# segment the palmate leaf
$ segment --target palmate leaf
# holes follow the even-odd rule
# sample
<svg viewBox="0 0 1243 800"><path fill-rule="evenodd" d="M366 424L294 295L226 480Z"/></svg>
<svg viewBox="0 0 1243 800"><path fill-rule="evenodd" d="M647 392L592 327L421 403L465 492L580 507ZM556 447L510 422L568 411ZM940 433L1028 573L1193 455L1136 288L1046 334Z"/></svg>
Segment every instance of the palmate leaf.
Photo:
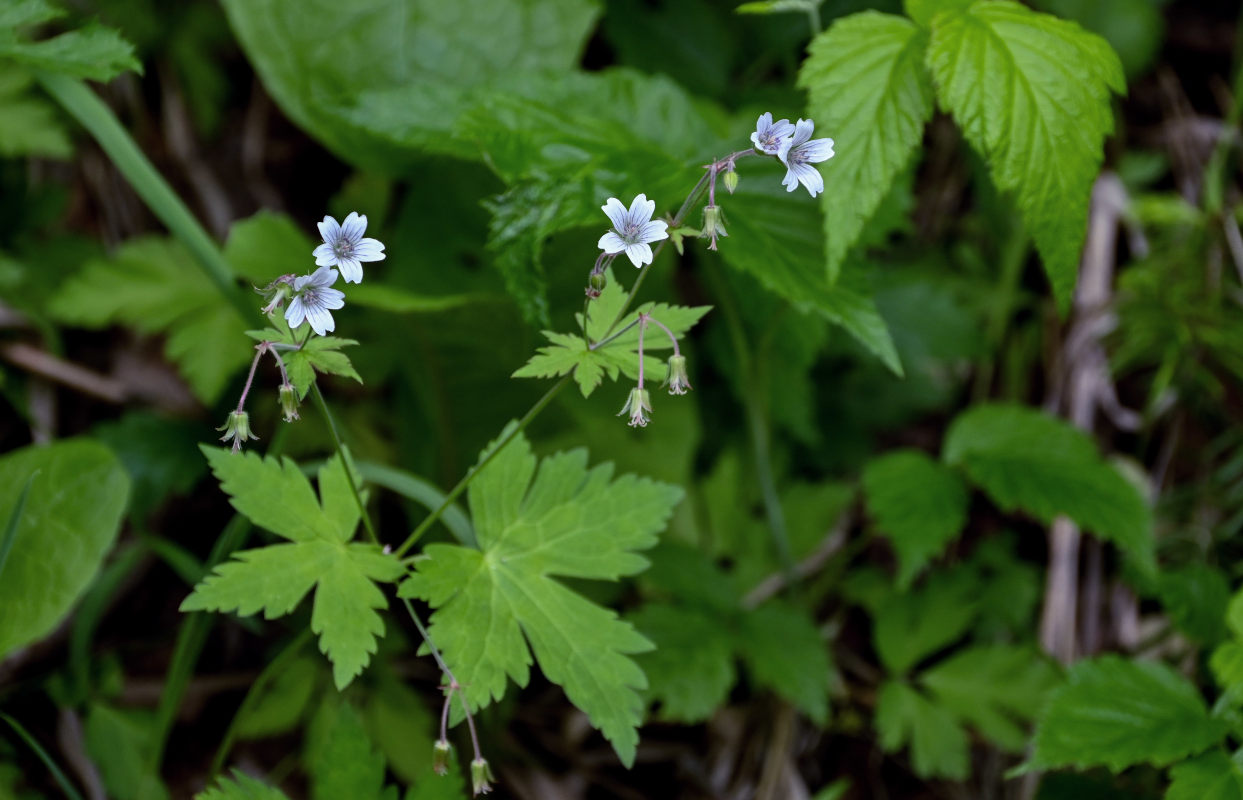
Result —
<svg viewBox="0 0 1243 800"><path fill-rule="evenodd" d="M219 778L213 786L195 796L195 800L286 800L287 796L278 789L267 785L238 771L234 771L232 778L226 777Z"/></svg>
<svg viewBox="0 0 1243 800"><path fill-rule="evenodd" d="M235 307L219 292L180 244L170 239L151 236L132 239L119 247L111 259L88 261L79 273L67 281L50 303L49 310L59 321L98 329L114 323L124 323L146 334L166 334L165 353L175 362L197 397L208 404L218 399L228 380L251 360L252 355L236 337L246 326Z"/></svg>
<svg viewBox="0 0 1243 800"><path fill-rule="evenodd" d="M959 467L1005 511L1020 509L1049 524L1058 514L1064 514L1084 528L1117 544L1143 571L1155 572L1154 540L1152 513L1138 489L1098 454L1092 441L1082 432L1067 423L1030 408L998 404L977 405L954 420L943 444L943 460Z"/></svg>
<svg viewBox="0 0 1243 800"><path fill-rule="evenodd" d="M1035 12L1011 0L979 0L964 10L946 11L934 17L926 60L935 81L938 100L953 116L971 145L986 158L995 184L1012 194L1034 239L1060 307L1067 310L1073 294L1086 227L1089 196L1103 157L1103 139L1114 129L1110 92L1125 93L1122 65L1106 41L1072 23Z"/></svg>
<svg viewBox="0 0 1243 800"><path fill-rule="evenodd" d="M1160 662L1137 662L1110 655L1075 664L1065 685L1054 691L1041 713L1034 739L1034 750L1027 766L1039 769L1073 766L1080 768L1102 765L1116 772L1141 762L1161 767L1206 750L1224 737L1229 724L1210 715L1196 686Z"/></svg>
<svg viewBox="0 0 1243 800"><path fill-rule="evenodd" d="M881 686L877 698L875 723L881 736L881 746L887 752L894 752L910 744L913 770L921 777L943 777L962 780L967 777L969 765L968 742L966 734L949 711L931 702L911 686L899 680L889 680Z"/></svg>
<svg viewBox="0 0 1243 800"><path fill-rule="evenodd" d="M431 618L431 633L475 708L504 696L509 678L525 687L533 653L547 679L557 683L613 745L623 763L632 764L644 705L638 692L646 687L645 676L629 655L652 649L652 644L613 612L588 601L558 581L555 577L613 580L642 571L648 562L635 551L652 547L682 494L679 488L629 475L614 478L611 464L588 468L585 450L558 453L538 462L525 438L517 435L476 477L470 489L470 507L481 550L441 544L429 545L416 565L418 571L400 586L400 595L425 600L436 609Z"/></svg>
<svg viewBox="0 0 1243 800"><path fill-rule="evenodd" d="M798 84L809 91L809 110L819 129L828 132L838 143L835 158L821 166L828 189L822 196L828 279L835 282L847 253L885 197L896 177L914 157L933 108L932 82L923 61L928 35L905 17L866 11L839 19L811 43L809 56L800 70Z"/></svg>
<svg viewBox="0 0 1243 800"><path fill-rule="evenodd" d="M602 346L591 349L582 336L545 331L544 335L552 344L541 348L523 367L513 373L513 377L558 377L572 372L583 396L588 397L600 384L605 376L615 381L620 373L631 379L637 379L639 363L637 347L639 334L636 325ZM670 329L679 339L710 310L710 306L688 307L648 303L627 315L613 330L622 331L635 320L640 312L648 314ZM588 307L587 332L593 342L602 340L623 306L627 294L610 273L608 285ZM644 360L645 379L657 384L666 376L667 364L655 357L646 354L653 351L671 350L672 343L666 334L655 325L649 325L644 336ZM581 313L575 316L581 329L585 324Z"/></svg>
<svg viewBox="0 0 1243 800"><path fill-rule="evenodd" d="M223 449L201 447L234 507L256 524L290 541L286 543L242 551L205 578L181 605L181 611L234 611L245 616L261 612L269 619L289 614L313 588L315 592L311 621L311 630L319 636L319 647L332 663L336 687L344 689L367 664L385 627L377 611L388 606L375 581L394 581L405 572L401 562L372 544L351 543L361 516L349 491L340 456L327 461L318 473L320 501L291 459L262 458L253 453L235 454Z"/></svg>
<svg viewBox="0 0 1243 800"><path fill-rule="evenodd" d="M345 353L340 352L342 348L357 345L357 340L338 337L311 335L308 339L305 327L292 332L283 316L276 314L269 318L274 327L245 332L249 337L257 341L265 341L282 345L279 351L290 381L297 390L299 399L304 399L315 378L316 372L336 375L363 382Z"/></svg>

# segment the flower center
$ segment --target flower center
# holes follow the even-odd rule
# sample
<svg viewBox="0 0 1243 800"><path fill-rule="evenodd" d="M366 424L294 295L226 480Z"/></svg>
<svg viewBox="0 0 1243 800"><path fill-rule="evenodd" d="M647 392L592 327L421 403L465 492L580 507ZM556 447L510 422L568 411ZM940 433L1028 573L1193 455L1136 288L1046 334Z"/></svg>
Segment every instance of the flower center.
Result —
<svg viewBox="0 0 1243 800"><path fill-rule="evenodd" d="M343 238L337 241L334 248L336 255L340 258L349 258L352 254L354 247L352 242L348 239Z"/></svg>
<svg viewBox="0 0 1243 800"><path fill-rule="evenodd" d="M807 153L799 148L792 148L787 154L787 159L790 166L803 164L807 162Z"/></svg>
<svg viewBox="0 0 1243 800"><path fill-rule="evenodd" d="M621 233L622 237L633 242L637 240L642 228L640 224L633 222L628 222L620 233Z"/></svg>
<svg viewBox="0 0 1243 800"><path fill-rule="evenodd" d="M302 291L302 297L304 304L314 305L318 305L319 303L318 293L316 289L308 287Z"/></svg>

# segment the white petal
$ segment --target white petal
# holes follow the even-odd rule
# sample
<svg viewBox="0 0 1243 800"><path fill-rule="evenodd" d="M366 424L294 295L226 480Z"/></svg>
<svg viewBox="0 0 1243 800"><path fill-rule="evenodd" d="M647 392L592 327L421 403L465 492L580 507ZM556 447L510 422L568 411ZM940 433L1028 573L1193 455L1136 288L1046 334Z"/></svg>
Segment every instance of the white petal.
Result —
<svg viewBox="0 0 1243 800"><path fill-rule="evenodd" d="M765 145L761 141L760 134L758 131L752 133L750 137L755 149L767 152Z"/></svg>
<svg viewBox="0 0 1243 800"><path fill-rule="evenodd" d="M608 254L615 254L622 251L627 247L626 242L619 237L614 231L609 231L602 236L598 242L598 247Z"/></svg>
<svg viewBox="0 0 1243 800"><path fill-rule="evenodd" d="M348 238L351 242L355 242L362 238L367 226L367 217L356 212L351 212L343 222L341 227L343 235Z"/></svg>
<svg viewBox="0 0 1243 800"><path fill-rule="evenodd" d="M636 267L652 263L653 259L653 255L650 246L645 243L638 243L629 245L625 249L626 255Z"/></svg>
<svg viewBox="0 0 1243 800"><path fill-rule="evenodd" d="M324 220L316 224L324 241L330 244L339 238L341 227L333 217L329 216L325 216Z"/></svg>
<svg viewBox="0 0 1243 800"><path fill-rule="evenodd" d="M809 140L814 130L814 122L810 120L799 119L796 124L793 136L792 145L796 146L800 145Z"/></svg>
<svg viewBox="0 0 1243 800"><path fill-rule="evenodd" d="M309 283L317 287L327 287L332 285L336 282L338 275L336 270L327 266L320 266L310 277Z"/></svg>
<svg viewBox="0 0 1243 800"><path fill-rule="evenodd" d="M823 138L807 142L800 147L800 151L807 162L818 163L833 157L834 153L833 147L835 142L830 138Z"/></svg>
<svg viewBox="0 0 1243 800"><path fill-rule="evenodd" d="M773 126L773 118L771 112L765 112L757 119L756 130L757 134L766 134Z"/></svg>
<svg viewBox="0 0 1243 800"><path fill-rule="evenodd" d="M772 135L778 138L783 138L791 136L795 131L795 126L790 123L788 119L780 119L772 127Z"/></svg>
<svg viewBox="0 0 1243 800"><path fill-rule="evenodd" d="M354 256L361 261L379 261L385 258L383 243L371 238L363 238L356 246L354 250Z"/></svg>
<svg viewBox="0 0 1243 800"><path fill-rule="evenodd" d="M335 329L335 323L330 312L328 310L318 307L311 307L307 306L307 318L313 330L318 334L322 336Z"/></svg>
<svg viewBox="0 0 1243 800"><path fill-rule="evenodd" d="M363 276L363 269L359 260L355 258L347 258L341 260L338 265L345 283L361 283Z"/></svg>
<svg viewBox="0 0 1243 800"><path fill-rule="evenodd" d="M305 307L300 297L294 297L291 301L285 312L285 318L292 330L300 326L305 318Z"/></svg>
<svg viewBox="0 0 1243 800"><path fill-rule="evenodd" d="M305 275L295 278L293 285L294 292L300 292L307 284L311 283L312 279L312 275Z"/></svg>
<svg viewBox="0 0 1243 800"><path fill-rule="evenodd" d="M813 198L824 189L824 185L822 177L817 169L807 164L800 164L795 167L794 171L796 172L798 181L806 187Z"/></svg>
<svg viewBox="0 0 1243 800"><path fill-rule="evenodd" d="M634 224L640 226L652 218L655 208L655 202L647 199L645 194L640 194L633 199L628 214L629 221Z"/></svg>
<svg viewBox="0 0 1243 800"><path fill-rule="evenodd" d="M336 262L336 256L330 245L323 243L316 247L313 252L317 266L335 266Z"/></svg>
<svg viewBox="0 0 1243 800"><path fill-rule="evenodd" d="M793 146L793 138L786 138L781 141L776 154L781 162L789 168L788 156Z"/></svg>
<svg viewBox="0 0 1243 800"><path fill-rule="evenodd" d="M344 292L335 289L328 288L318 291L317 298L321 307L328 309L341 309L344 305Z"/></svg>
<svg viewBox="0 0 1243 800"><path fill-rule="evenodd" d="M795 169L791 167L787 169L787 172L781 183L787 187L787 192L792 192L798 187L798 180Z"/></svg>
<svg viewBox="0 0 1243 800"><path fill-rule="evenodd" d="M601 207L604 212L608 217L617 231L625 228L627 211L625 206L616 198L609 198L605 205Z"/></svg>
<svg viewBox="0 0 1243 800"><path fill-rule="evenodd" d="M668 224L662 220L653 220L645 224L641 230L639 240L646 242L653 242L668 238L667 228Z"/></svg>

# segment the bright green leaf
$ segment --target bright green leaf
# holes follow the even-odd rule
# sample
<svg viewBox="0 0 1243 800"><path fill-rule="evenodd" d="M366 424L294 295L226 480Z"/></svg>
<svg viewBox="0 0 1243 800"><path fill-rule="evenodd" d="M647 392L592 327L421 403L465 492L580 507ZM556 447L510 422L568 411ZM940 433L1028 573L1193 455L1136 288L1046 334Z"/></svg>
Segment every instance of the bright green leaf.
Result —
<svg viewBox="0 0 1243 800"><path fill-rule="evenodd" d="M180 244L170 239L144 236L121 245L109 260L89 260L78 274L63 285L48 309L60 321L97 329L116 323L128 324L144 334L166 334L165 352L177 365L197 396L207 404L217 400L231 377L251 360L253 354L237 336L246 328L235 307L220 293Z"/></svg>
<svg viewBox="0 0 1243 800"><path fill-rule="evenodd" d="M287 796L278 789L267 785L256 779L250 777L239 771L234 771L232 778L224 777L219 778L213 786L202 792L195 795L194 800L287 800Z"/></svg>
<svg viewBox="0 0 1243 800"><path fill-rule="evenodd" d="M1243 800L1243 770L1238 763L1221 750L1214 750L1203 755L1176 765L1170 771L1171 783L1165 795L1165 800Z"/></svg>
<svg viewBox="0 0 1243 800"><path fill-rule="evenodd" d="M35 42L21 41L0 24L0 59L9 59L25 67L82 78L105 82L126 71L142 71L141 63L135 58L133 46L122 38L117 31L92 22L81 29L64 33L46 40Z"/></svg>
<svg viewBox="0 0 1243 800"><path fill-rule="evenodd" d="M904 10L908 16L922 27L929 27L934 17L942 11L962 11L973 4L976 0L903 0Z"/></svg>
<svg viewBox="0 0 1243 800"><path fill-rule="evenodd" d="M949 464L959 466L1005 511L1022 509L1048 524L1062 513L1086 529L1117 544L1141 568L1151 573L1155 568L1152 514L1141 493L1114 467L1100 458L1092 441L1085 434L1067 423L1034 409L1005 405L979 405L960 415L951 426L944 441L943 458Z"/></svg>
<svg viewBox="0 0 1243 800"><path fill-rule="evenodd" d="M538 463L526 439L519 434L479 473L470 487L470 509L481 550L438 544L428 545L414 575L401 586L401 595L423 598L433 606L431 633L475 708L504 695L508 677L520 686L526 685L533 652L547 678L563 687L568 697L613 744L624 764L632 764L643 705L638 692L646 687L645 676L629 655L651 649L651 643L610 611L594 604L557 582L553 576L610 580L642 571L647 562L634 551L650 548L682 495L678 488L627 475L614 479L611 464L588 469L586 451L558 453Z"/></svg>
<svg viewBox="0 0 1243 800"><path fill-rule="evenodd" d="M131 484L121 464L107 448L87 439L69 439L49 445L25 447L0 457L0 519L7 526L26 490L23 509L9 544L0 579L0 657L46 635L60 622L92 580L115 541Z"/></svg>
<svg viewBox="0 0 1243 800"><path fill-rule="evenodd" d="M987 159L996 186L1012 194L1034 239L1061 309L1068 309L1074 290L1086 228L1089 196L1103 157L1103 141L1113 128L1111 92L1126 92L1120 60L1104 40L1072 23L1033 11L1011 0L978 1L964 11L936 16L926 58L936 83L938 99L960 125L969 143Z"/></svg>
<svg viewBox="0 0 1243 800"><path fill-rule="evenodd" d="M148 711L117 709L101 704L92 705L86 717L84 728L84 742L87 752L93 763L98 765L102 780L111 797L162 800L170 796L157 775L152 773L149 760L154 744L154 716Z"/></svg>
<svg viewBox="0 0 1243 800"><path fill-rule="evenodd" d="M287 216L266 210L262 210L251 217L235 222L230 228L224 251L225 258L239 276L262 288L278 277L287 274L304 274L310 271L308 259L316 244Z"/></svg>
<svg viewBox="0 0 1243 800"><path fill-rule="evenodd" d="M1226 722L1210 716L1196 686L1162 663L1130 661L1114 655L1077 663L1071 670L1066 684L1053 691L1041 714L1034 738L1034 748L1029 765L1036 768L1105 766L1115 772L1139 763L1164 766L1205 750L1222 739L1226 731Z"/></svg>
<svg viewBox="0 0 1243 800"><path fill-rule="evenodd" d="M880 531L890 539L899 558L898 587L905 588L930 560L936 557L961 533L967 518L968 494L958 475L919 451L903 450L887 454L868 463L862 477L867 509L876 521Z"/></svg>
<svg viewBox="0 0 1243 800"><path fill-rule="evenodd" d="M969 752L966 734L948 711L930 702L917 691L901 681L889 680L881 686L877 696L875 723L881 738L881 746L887 752L894 752L909 744L914 772L921 777L943 777L961 780L969 775Z"/></svg>
<svg viewBox="0 0 1243 800"><path fill-rule="evenodd" d="M386 767L383 755L375 749L367 734L359 714L352 706L331 697L322 706L308 729L305 759L311 778L310 794L313 800L338 800L343 797L355 800L381 800L383 791Z"/></svg>
<svg viewBox="0 0 1243 800"><path fill-rule="evenodd" d="M875 12L864 12L839 19L811 43L809 56L800 70L798 84L809 91L809 111L820 130L837 142L834 158L820 166L828 189L822 196L828 275L830 284L836 281L846 255L882 202L898 174L909 164L919 149L925 123L931 118L933 107L932 83L923 61L928 35L906 18Z"/></svg>

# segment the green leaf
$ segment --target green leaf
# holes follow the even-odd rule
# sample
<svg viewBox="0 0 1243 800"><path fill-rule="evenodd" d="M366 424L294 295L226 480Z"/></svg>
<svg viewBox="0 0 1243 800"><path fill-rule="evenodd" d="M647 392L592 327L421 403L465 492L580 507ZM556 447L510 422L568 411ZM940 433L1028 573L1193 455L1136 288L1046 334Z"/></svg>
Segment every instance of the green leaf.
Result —
<svg viewBox="0 0 1243 800"><path fill-rule="evenodd" d="M194 796L194 800L287 800L287 796L278 789L267 785L256 779L249 777L240 771L234 770L232 778L220 777L212 787Z"/></svg>
<svg viewBox="0 0 1243 800"><path fill-rule="evenodd" d="M15 29L19 27L33 26L65 16L65 11L43 0L10 0L0 7L0 30Z"/></svg>
<svg viewBox="0 0 1243 800"><path fill-rule="evenodd" d="M1221 750L1214 750L1203 755L1176 765L1170 771L1171 783L1165 795L1165 800L1243 800L1243 770L1238 763Z"/></svg>
<svg viewBox="0 0 1243 800"><path fill-rule="evenodd" d="M928 34L903 17L875 12L863 12L838 19L811 43L808 57L799 71L798 85L809 91L809 111L818 127L839 142L833 159L820 166L829 189L821 197L829 282L836 282L844 260L899 175L919 150L925 123L931 118L933 107L932 82L923 61Z"/></svg>
<svg viewBox="0 0 1243 800"><path fill-rule="evenodd" d="M154 716L146 711L116 709L101 704L91 705L84 724L84 741L87 753L94 764L98 765L101 778L110 796L120 798L137 798L161 800L170 796L158 776L151 771L150 759L154 746Z"/></svg>
<svg viewBox="0 0 1243 800"><path fill-rule="evenodd" d="M973 4L976 0L903 0L904 12L913 20L921 26L926 28L930 26L935 16L942 11L963 11Z"/></svg>
<svg viewBox="0 0 1243 800"><path fill-rule="evenodd" d="M478 94L504 91L505 85L545 69L563 73L574 66L600 9L592 0L520 0L500 4L487 0L442 3L431 0L360 0L346 4L322 0L228 0L223 4L234 31L268 91L291 119L345 159L390 171L417 148L470 157L475 149L454 139L472 131L457 124Z"/></svg>
<svg viewBox="0 0 1243 800"><path fill-rule="evenodd" d="M181 495L190 491L206 471L206 466L196 448L205 433L201 421L170 419L149 411L130 411L120 418L95 425L92 434L114 451L134 482L129 509L132 515L142 518L162 504L169 495Z"/></svg>
<svg viewBox="0 0 1243 800"><path fill-rule="evenodd" d="M345 478L339 455L328 461L319 473L321 504L295 463L289 459L261 458L254 453L234 454L222 449L202 448L235 508L255 523L287 539L291 543L241 551L203 580L182 604L181 611L214 610L250 615L262 610L267 620L290 613L314 587L315 593L310 629L319 636L319 646L332 663L335 685L342 690L367 664L385 627L377 611L388 606L374 581L394 581L406 571L400 562L373 544L350 543L359 519L356 509L349 511Z"/></svg>
<svg viewBox="0 0 1243 800"><path fill-rule="evenodd" d="M718 619L701 610L661 603L647 603L628 617L629 621L655 645L655 649L640 655L635 659L646 675L649 684L647 700L660 704L655 716L662 720L686 724L694 724L707 720L727 699L737 677L734 667L734 640Z"/></svg>
<svg viewBox="0 0 1243 800"><path fill-rule="evenodd" d="M1067 683L1053 692L1043 710L1034 736L1034 750L1028 765L1035 768L1107 766L1114 773L1140 762L1162 767L1205 750L1223 738L1228 725L1210 716L1196 687L1167 666L1157 662L1136 662L1109 655L1076 664L1071 670Z"/></svg>
<svg viewBox="0 0 1243 800"><path fill-rule="evenodd" d="M887 752L894 752L910 744L912 765L916 774L923 778L942 777L960 780L968 776L969 764L968 741L965 733L948 711L931 703L912 687L900 681L892 680L883 683L877 695L875 724L881 736L881 746Z"/></svg>
<svg viewBox="0 0 1243 800"><path fill-rule="evenodd" d="M1140 492L1114 467L1100 458L1092 441L1082 431L1037 410L1015 405L978 405L956 418L947 433L942 454L948 464L959 466L1005 511L1020 509L1049 524L1060 513L1064 514L1086 529L1117 544L1143 571L1155 572L1152 514Z"/></svg>
<svg viewBox="0 0 1243 800"><path fill-rule="evenodd" d="M1227 607L1230 602L1230 586L1222 571L1204 564L1190 564L1183 567L1162 572L1158 578L1158 592L1161 602L1179 629L1203 645L1214 645L1226 636ZM1231 621L1236 625L1243 621L1243 607L1235 611L1232 606Z"/></svg>
<svg viewBox="0 0 1243 800"><path fill-rule="evenodd" d="M920 590L907 593L891 593L883 598L874 612L874 643L882 662L893 675L902 675L923 659L960 638L978 614L978 583L970 573L960 570L948 573L934 574Z"/></svg>
<svg viewBox="0 0 1243 800"><path fill-rule="evenodd" d="M278 277L288 274L304 274L310 271L308 260L316 244L286 215L263 209L249 218L235 222L230 228L224 251L225 258L239 276L262 288Z"/></svg>
<svg viewBox="0 0 1243 800"><path fill-rule="evenodd" d="M1014 1L976 2L962 12L941 14L935 18L927 55L940 103L955 117L969 143L986 158L996 186L1012 194L1037 246L1060 308L1065 312L1072 298L1085 234L1089 196L1103 157L1103 140L1113 130L1111 92L1126 92L1121 63L1106 41L1074 24L1032 11Z"/></svg>
<svg viewBox="0 0 1243 800"><path fill-rule="evenodd" d="M166 334L165 353L175 362L197 397L209 405L218 399L230 377L250 362L252 355L238 337L246 326L233 305L221 293L178 242L162 237L136 238L120 246L109 260L89 260L78 274L67 281L49 305L49 312L60 321L97 329L116 323L125 323L146 334Z"/></svg>
<svg viewBox="0 0 1243 800"><path fill-rule="evenodd" d="M117 31L91 22L81 29L64 33L49 39L37 42L19 41L14 32L0 24L0 59L9 59L25 67L82 78L106 82L123 72L131 70L142 73L141 63L135 58L133 46L122 38ZM28 10L37 8L37 4L25 5L17 10L18 17L26 16L27 21L47 16L46 12L36 12L33 17L27 15ZM6 10L5 15L13 13Z"/></svg>
<svg viewBox="0 0 1243 800"><path fill-rule="evenodd" d="M235 722L235 733L239 739L258 739L285 733L294 729L304 717L316 685L320 664L309 658L299 657L277 674L273 680L262 689L253 705L242 710Z"/></svg>
<svg viewBox="0 0 1243 800"><path fill-rule="evenodd" d="M357 340L328 336L314 336L304 341L306 335L302 329L292 331L283 316L277 314L268 318L273 327L257 330L246 331L246 335L257 341L277 344L290 381L297 390L299 400L304 399L314 381L317 372L351 378L362 383L349 358L339 351L343 348L358 345Z"/></svg>
<svg viewBox="0 0 1243 800"><path fill-rule="evenodd" d="M0 657L41 638L53 630L89 585L115 541L131 484L116 456L99 443L84 439L69 439L45 446L34 446L17 449L0 458L0 519L10 524L24 495L24 504L13 532L0 576Z"/></svg>
<svg viewBox="0 0 1243 800"><path fill-rule="evenodd" d="M1017 753L1026 747L1028 740L1027 724L1037 716L1049 690L1055 686L1058 680L1056 669L1040 655L1027 647L1011 645L994 645L965 648L920 674L919 682L928 689L938 705L952 713L963 722L971 724L983 735L1003 749Z"/></svg>
<svg viewBox="0 0 1243 800"><path fill-rule="evenodd" d="M38 156L66 159L72 155L72 145L55 107L45 99L29 91L32 82L30 76L21 70L10 68L0 74L0 156Z"/></svg>
<svg viewBox="0 0 1243 800"><path fill-rule="evenodd" d="M526 439L519 434L479 473L470 487L469 506L481 550L438 544L429 545L416 565L417 573L401 585L401 596L423 598L436 609L431 618L431 633L475 708L504 695L508 677L522 687L527 683L533 653L546 677L564 688L567 696L612 743L623 763L632 764L643 707L639 691L647 687L644 675L629 655L651 649L651 643L611 611L591 603L553 578L559 577L610 580L642 571L648 562L634 551L651 548L682 494L679 488L628 475L614 479L611 464L587 468L587 452L578 450L552 455L538 464Z"/></svg>
<svg viewBox="0 0 1243 800"><path fill-rule="evenodd" d="M352 706L331 697L317 713L308 731L305 759L311 778L311 797L315 800L336 800L343 798L362 800L377 800L385 796L383 792L386 767L383 755L373 747L358 713Z"/></svg>
<svg viewBox="0 0 1243 800"><path fill-rule="evenodd" d="M742 617L739 646L750 674L755 682L770 689L800 709L813 721L820 725L826 724L828 719L828 692L832 674L827 645L809 614L801 609L775 602L771 602Z"/></svg>
<svg viewBox="0 0 1243 800"><path fill-rule="evenodd" d="M949 543L960 535L967 519L968 493L959 476L918 450L900 450L868 462L862 477L867 509L876 521L879 529L891 540L899 558L898 586L904 590L931 559L941 554Z"/></svg>
<svg viewBox="0 0 1243 800"><path fill-rule="evenodd" d="M1218 646L1214 651L1210 659L1210 666L1216 682L1231 698L1236 704L1243 700L1243 644L1236 641L1227 641Z"/></svg>

